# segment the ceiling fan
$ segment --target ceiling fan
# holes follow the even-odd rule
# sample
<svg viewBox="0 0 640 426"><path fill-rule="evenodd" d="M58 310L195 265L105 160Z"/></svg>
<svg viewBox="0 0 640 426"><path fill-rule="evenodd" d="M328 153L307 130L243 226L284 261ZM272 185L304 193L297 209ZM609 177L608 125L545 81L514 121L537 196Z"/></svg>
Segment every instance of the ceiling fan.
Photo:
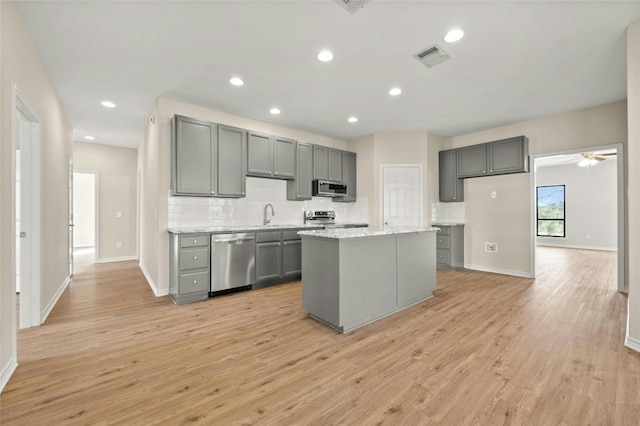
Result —
<svg viewBox="0 0 640 426"><path fill-rule="evenodd" d="M567 161L574 161L579 158L577 165L581 167L586 167L595 165L599 162L605 160L609 157L617 155L617 152L595 153L583 152L585 153L581 153L573 159Z"/></svg>

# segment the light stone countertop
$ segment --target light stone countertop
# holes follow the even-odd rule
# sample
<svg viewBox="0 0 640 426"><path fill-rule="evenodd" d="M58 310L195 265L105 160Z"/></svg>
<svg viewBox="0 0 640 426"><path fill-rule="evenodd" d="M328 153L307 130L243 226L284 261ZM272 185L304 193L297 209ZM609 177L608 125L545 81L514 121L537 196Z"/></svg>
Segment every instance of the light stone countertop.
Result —
<svg viewBox="0 0 640 426"><path fill-rule="evenodd" d="M293 229L308 229L312 230L314 229L318 230L322 229L322 225L314 225L296 224L294 225L240 225L228 226L206 227L169 228L168 232L172 234L201 233L236 233L245 232L266 231L275 230L273 231Z"/></svg>
<svg viewBox="0 0 640 426"><path fill-rule="evenodd" d="M298 234L302 236L306 236L331 239L338 239L361 238L409 233L426 232L434 232L438 230L437 228L413 227L371 227L367 228L353 228L343 229L339 228L335 229L317 230L307 230L299 231Z"/></svg>
<svg viewBox="0 0 640 426"><path fill-rule="evenodd" d="M444 222L435 222L431 224L433 225L432 226L463 226L466 224L462 223Z"/></svg>

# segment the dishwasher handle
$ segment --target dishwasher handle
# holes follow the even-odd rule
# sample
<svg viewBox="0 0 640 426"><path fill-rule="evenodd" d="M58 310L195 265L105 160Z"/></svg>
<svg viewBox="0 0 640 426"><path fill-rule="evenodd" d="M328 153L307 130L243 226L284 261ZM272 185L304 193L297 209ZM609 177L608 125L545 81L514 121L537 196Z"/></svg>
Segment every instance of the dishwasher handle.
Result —
<svg viewBox="0 0 640 426"><path fill-rule="evenodd" d="M223 234L221 235L212 235L212 240L211 238L212 243L238 243L254 241L255 239L254 234Z"/></svg>

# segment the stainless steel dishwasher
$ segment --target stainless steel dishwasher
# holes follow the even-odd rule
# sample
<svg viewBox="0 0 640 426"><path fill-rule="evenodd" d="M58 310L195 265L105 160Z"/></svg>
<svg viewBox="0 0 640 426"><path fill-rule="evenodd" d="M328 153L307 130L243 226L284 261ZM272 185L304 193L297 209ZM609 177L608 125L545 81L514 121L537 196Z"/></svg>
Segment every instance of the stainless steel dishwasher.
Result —
<svg viewBox="0 0 640 426"><path fill-rule="evenodd" d="M213 234L211 237L211 263L210 267L211 279L211 293L249 286L255 282L255 257L256 245L254 233L235 233L231 234Z"/></svg>

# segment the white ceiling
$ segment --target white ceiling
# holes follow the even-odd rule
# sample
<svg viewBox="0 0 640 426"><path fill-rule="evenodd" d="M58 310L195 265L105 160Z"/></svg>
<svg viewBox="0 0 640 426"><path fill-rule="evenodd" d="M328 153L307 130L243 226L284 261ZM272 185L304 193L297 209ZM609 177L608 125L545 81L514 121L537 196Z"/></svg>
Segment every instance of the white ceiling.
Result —
<svg viewBox="0 0 640 426"><path fill-rule="evenodd" d="M96 137L95 142L137 147L157 96L163 96L243 116L347 140L374 133L424 131L448 137L547 115L626 99L626 26L640 17L640 1L565 2L401 1L373 0L353 16L334 1L133 1L21 1L17 4L73 126L76 141L89 134ZM453 58L431 69L423 65L411 56L436 42ZM453 26L465 27L467 35L455 44L444 44L442 36ZM324 47L332 50L335 57L331 63L320 63L315 56ZM235 74L246 80L243 87L232 87L227 81ZM116 109L106 109L99 104L107 98L118 104ZM393 85L404 91L398 98L386 94ZM283 113L275 117L268 112L272 106L278 106ZM353 114L360 119L355 125L345 121Z"/></svg>

